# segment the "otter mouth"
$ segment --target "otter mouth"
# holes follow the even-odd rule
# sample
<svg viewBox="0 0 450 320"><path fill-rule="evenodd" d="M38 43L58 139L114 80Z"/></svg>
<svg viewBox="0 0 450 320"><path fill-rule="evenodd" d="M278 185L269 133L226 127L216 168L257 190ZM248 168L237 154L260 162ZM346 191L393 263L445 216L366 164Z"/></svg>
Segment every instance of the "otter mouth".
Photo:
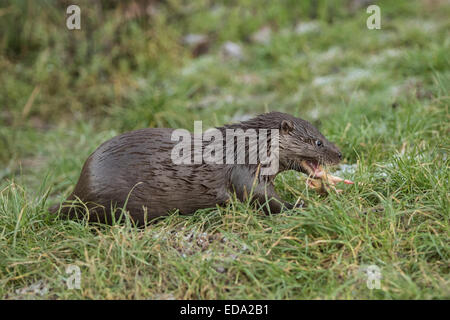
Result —
<svg viewBox="0 0 450 320"><path fill-rule="evenodd" d="M352 181L335 176L334 176L327 172L319 162L315 161L307 160L303 160L300 164L303 170L308 176L307 182L308 186L314 189L327 193L331 188L337 192L342 192L342 190L336 189L334 186L338 183L342 182L346 184L355 184Z"/></svg>
<svg viewBox="0 0 450 320"><path fill-rule="evenodd" d="M307 160L303 160L305 161L301 161L301 166L305 173L311 177L312 178L318 178L318 179L322 178L325 172L319 162L315 161Z"/></svg>

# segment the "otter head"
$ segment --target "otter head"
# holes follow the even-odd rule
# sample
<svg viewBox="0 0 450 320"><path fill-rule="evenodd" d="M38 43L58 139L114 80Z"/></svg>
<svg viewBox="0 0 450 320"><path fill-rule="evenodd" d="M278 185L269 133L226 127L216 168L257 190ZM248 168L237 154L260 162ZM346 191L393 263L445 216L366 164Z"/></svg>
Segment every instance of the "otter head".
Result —
<svg viewBox="0 0 450 320"><path fill-rule="evenodd" d="M302 119L280 112L269 112L238 124L226 125L221 129L278 129L279 135L279 171L288 170L296 170L302 172L311 176L319 178L323 173L321 166L329 166L338 164L342 157L340 150L331 142L326 139L312 124Z"/></svg>
<svg viewBox="0 0 450 320"><path fill-rule="evenodd" d="M279 136L280 164L287 170L296 170L314 177L320 177L322 172L321 165L330 166L338 164L343 157L338 147L323 136L318 129L308 122L302 119L285 114L281 114L279 125Z"/></svg>

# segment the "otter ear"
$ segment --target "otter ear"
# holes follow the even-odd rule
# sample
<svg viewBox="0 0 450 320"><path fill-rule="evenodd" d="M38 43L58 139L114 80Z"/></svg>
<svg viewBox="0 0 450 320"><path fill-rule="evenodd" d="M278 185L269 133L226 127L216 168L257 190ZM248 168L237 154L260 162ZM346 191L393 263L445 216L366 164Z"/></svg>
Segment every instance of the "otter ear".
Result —
<svg viewBox="0 0 450 320"><path fill-rule="evenodd" d="M281 124L280 125L280 130L282 134L286 134L292 131L294 127L292 121L288 120L282 120Z"/></svg>

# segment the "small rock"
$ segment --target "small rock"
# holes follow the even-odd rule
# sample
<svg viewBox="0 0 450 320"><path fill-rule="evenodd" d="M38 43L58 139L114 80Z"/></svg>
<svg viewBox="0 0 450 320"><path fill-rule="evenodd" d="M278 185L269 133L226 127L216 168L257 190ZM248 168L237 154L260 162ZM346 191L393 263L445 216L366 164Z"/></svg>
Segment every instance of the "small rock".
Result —
<svg viewBox="0 0 450 320"><path fill-rule="evenodd" d="M183 43L189 46L195 46L208 40L208 38L206 35L198 34L189 34L183 37Z"/></svg>
<svg viewBox="0 0 450 320"><path fill-rule="evenodd" d="M221 49L222 55L226 58L231 58L240 60L244 57L242 47L234 42L228 41L222 45Z"/></svg>
<svg viewBox="0 0 450 320"><path fill-rule="evenodd" d="M220 266L216 268L216 271L220 273L224 273L226 269L222 266Z"/></svg>
<svg viewBox="0 0 450 320"><path fill-rule="evenodd" d="M321 28L320 27L319 23L313 21L311 22L299 23L295 28L295 33L301 35L299 34L304 34L317 31Z"/></svg>
<svg viewBox="0 0 450 320"><path fill-rule="evenodd" d="M315 86L319 86L328 85L336 81L336 77L334 75L330 75L328 76L319 76L314 78L312 82L313 85Z"/></svg>
<svg viewBox="0 0 450 320"><path fill-rule="evenodd" d="M253 42L262 44L266 44L270 43L271 39L272 31L270 27L269 26L265 26L253 34L252 33L251 39Z"/></svg>
<svg viewBox="0 0 450 320"><path fill-rule="evenodd" d="M183 43L188 46L192 48L192 54L196 57L207 52L209 50L209 46L210 42L209 38L207 35L197 34L189 34L183 37Z"/></svg>

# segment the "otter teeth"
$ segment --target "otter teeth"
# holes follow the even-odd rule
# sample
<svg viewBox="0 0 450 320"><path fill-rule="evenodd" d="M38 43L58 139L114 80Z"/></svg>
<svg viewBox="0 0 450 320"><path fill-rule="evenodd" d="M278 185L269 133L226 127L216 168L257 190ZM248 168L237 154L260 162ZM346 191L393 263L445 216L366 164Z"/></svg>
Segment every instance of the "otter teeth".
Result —
<svg viewBox="0 0 450 320"><path fill-rule="evenodd" d="M304 168L307 168L308 173L313 177L316 178L321 178L324 174L324 170L322 170L321 166L316 163L309 161L303 161L302 163Z"/></svg>

